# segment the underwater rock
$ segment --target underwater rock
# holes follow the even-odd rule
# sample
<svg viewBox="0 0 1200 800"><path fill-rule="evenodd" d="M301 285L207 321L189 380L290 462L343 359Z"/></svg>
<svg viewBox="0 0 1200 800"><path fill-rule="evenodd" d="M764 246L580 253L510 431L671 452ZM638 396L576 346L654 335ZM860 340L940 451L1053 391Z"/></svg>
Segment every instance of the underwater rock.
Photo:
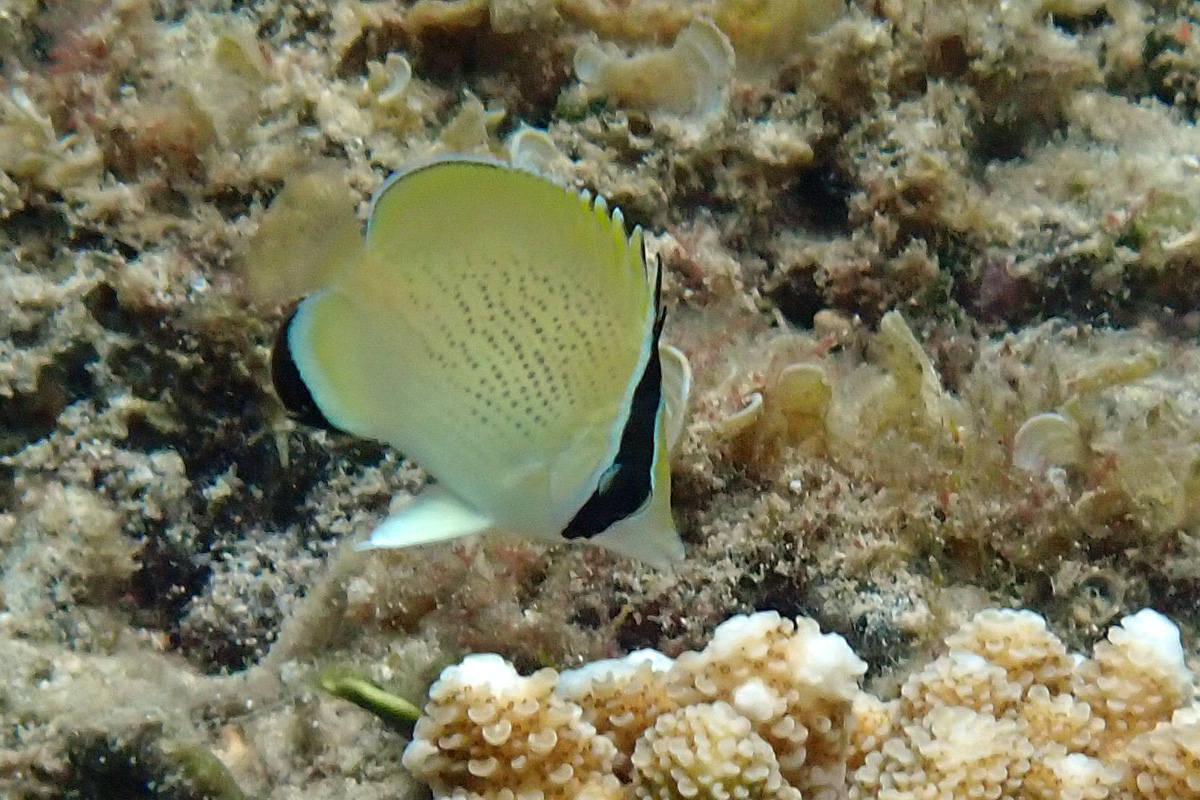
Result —
<svg viewBox="0 0 1200 800"><path fill-rule="evenodd" d="M819 31L834 21L846 9L843 0L719 0L713 14L714 21L729 37L740 58L759 67L767 65L782 66L790 59L795 58L800 47L806 37Z"/></svg>

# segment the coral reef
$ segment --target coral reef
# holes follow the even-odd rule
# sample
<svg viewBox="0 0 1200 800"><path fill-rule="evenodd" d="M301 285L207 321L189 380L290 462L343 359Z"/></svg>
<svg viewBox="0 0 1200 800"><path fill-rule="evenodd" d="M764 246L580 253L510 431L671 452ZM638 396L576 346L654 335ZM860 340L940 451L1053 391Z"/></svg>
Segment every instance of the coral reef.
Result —
<svg viewBox="0 0 1200 800"><path fill-rule="evenodd" d="M441 669L472 652L498 652L525 674L601 661L597 675L552 693L616 746L611 772L630 786L638 740L667 721L637 759L662 771L683 743L751 729L746 792L776 793L820 794L841 772L809 770L809 756L843 764L851 786L880 752L955 787L954 740L978 737L977 767L1030 744L1043 748L1020 779L1032 797L1188 797L1196 757L1195 710L1168 711L1183 691L1171 669L1124 688L1118 676L1151 656L1118 633L1083 662L1096 687L1144 707L1138 721L1082 685L1075 658L1127 614L1152 606L1179 624L1193 671L1200 623L1200 187L1200 17L1195 3L1140 0L424 0L396 3L355 0L14 0L0 5L0 665L0 795L26 800L95 796L106 783L142 797L254 796L279 800L416 797L421 790L398 762L403 736L313 687L339 667L416 700ZM352 544L427 479L403 454L295 424L269 390L268 348L289 299L313 283L321 249L358 232L369 195L390 172L416 158L447 150L510 156L619 205L665 266L666 334L693 364L692 419L679 436L672 484L689 559L668 575L590 549L501 541L361 557ZM868 663L869 694L822 683L761 683L732 696L716 677L666 692L661 661L644 654L630 667L609 660L648 647L688 662L726 618L760 608L818 621ZM974 617L994 605L1029 608L1040 617ZM666 63L676 82L645 85L645 66ZM807 622L763 636L828 637ZM1123 741L1103 750L1100 721ZM585 788L610 797L610 780Z"/></svg>
<svg viewBox="0 0 1200 800"><path fill-rule="evenodd" d="M608 796L618 796L621 777L639 798L736 797L794 800L802 796L836 797L844 785L851 703L866 667L837 635L820 633L814 620L786 621L774 612L732 618L719 626L705 651L682 653L674 662L658 653L634 653L622 660L598 662L561 674L546 669L522 679L496 655L470 655L458 666L448 668L430 690L430 700L403 758L415 776L430 783L438 796L497 798L541 790L548 796L558 796L561 776L580 776L579 750L604 757L586 764L584 785L604 785ZM536 748L545 731L558 729L560 719L584 719L582 734L592 745L547 746L536 758L523 755L525 748ZM499 774L476 766L498 760L520 767L520 775Z"/></svg>
<svg viewBox="0 0 1200 800"><path fill-rule="evenodd" d="M850 797L966 797L978 795L1021 798L1143 798L1196 796L1181 768L1195 733L1186 721L1197 703L1195 677L1184 664L1178 629L1158 612L1144 610L1123 619L1095 649L1091 659L1069 654L1061 642L1046 630L1044 621L1032 612L984 611L945 641L948 651L903 683L900 702L891 708L889 734L871 740L874 749L861 754L862 765L853 773ZM1150 748L1162 754L1154 764L1144 755Z"/></svg>
<svg viewBox="0 0 1200 800"><path fill-rule="evenodd" d="M446 670L430 691L429 712L418 720L412 744L405 750L404 764L414 775L426 778L439 796L490 796L489 786L504 787L508 797L523 797L538 793L554 800L604 794L612 780L612 769L617 747L583 719L582 708L553 696L556 673L548 668L524 679L497 655L475 655Z"/></svg>
<svg viewBox="0 0 1200 800"><path fill-rule="evenodd" d="M558 674L548 669L523 679L496 655L472 655L441 673L405 754L405 763L442 798L560 797L569 785L578 797L787 799L811 798L1018 798L1035 800L1200 797L1196 776L1200 705L1194 676L1185 665L1177 627L1149 609L1122 619L1088 658L1071 654L1037 614L987 609L946 639L944 653L902 682L898 698L886 702L857 688L865 667L838 636L820 633L812 619L783 620L774 611L733 618L719 625L704 651L683 653L673 662L647 652ZM576 723L567 736L563 726L590 714L600 724Z"/></svg>
<svg viewBox="0 0 1200 800"><path fill-rule="evenodd" d="M667 799L695 797L712 798L741 797L758 799L799 800L801 793L784 782L772 747L752 729L752 723L725 703L707 704L700 703L660 716L637 742L631 757L634 772L633 797Z"/></svg>

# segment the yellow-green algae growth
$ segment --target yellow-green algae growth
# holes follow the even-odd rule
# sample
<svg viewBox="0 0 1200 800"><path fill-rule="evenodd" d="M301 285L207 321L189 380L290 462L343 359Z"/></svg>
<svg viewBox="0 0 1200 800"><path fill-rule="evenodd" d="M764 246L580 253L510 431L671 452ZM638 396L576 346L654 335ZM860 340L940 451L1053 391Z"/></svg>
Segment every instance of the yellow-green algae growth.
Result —
<svg viewBox="0 0 1200 800"><path fill-rule="evenodd" d="M0 669L0 794L6 798L238 796L369 800L419 795L397 758L404 739L314 686L325 667L351 668L407 698L419 698L437 670L468 652L497 651L524 669L568 666L650 645L669 653L700 646L718 621L749 608L809 615L848 639L885 695L974 610L993 605L1034 608L1073 649L1084 650L1123 614L1150 605L1177 621L1194 665L1200 621L1200 154L1200 25L1195 4L1132 0L826 4L573 0L342 1L16 0L0 8ZM660 574L594 549L502 542L363 556L349 546L426 479L397 452L294 425L270 392L266 354L283 309L249 301L241 267L267 207L293 176L322 174L359 209L387 174L413 159L448 151L501 154L521 123L543 128L560 154L554 177L603 194L649 232L666 269L667 339L688 353L696 377L691 420L677 460L675 504L690 557L674 574ZM713 19L736 55L716 112L695 116L591 92L573 71L580 48L601 47L623 60L665 51L698 16ZM1052 413L1072 430L1063 442L1026 426Z"/></svg>

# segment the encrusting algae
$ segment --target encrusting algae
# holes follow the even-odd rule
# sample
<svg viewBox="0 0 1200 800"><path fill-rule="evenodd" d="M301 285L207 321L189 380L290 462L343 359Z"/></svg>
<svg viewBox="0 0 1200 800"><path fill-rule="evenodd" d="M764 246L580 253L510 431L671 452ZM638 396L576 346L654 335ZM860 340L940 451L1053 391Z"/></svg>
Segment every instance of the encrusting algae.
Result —
<svg viewBox="0 0 1200 800"><path fill-rule="evenodd" d="M550 746L537 762L579 796L704 794L704 775L736 768L746 797L819 797L840 785L857 797L970 797L973 790L1020 798L1196 797L1196 636L1200 626L1200 183L1197 179L1200 23L1193 4L1138 0L901 2L598 0L309 1L15 0L0 8L0 719L0 797L58 797L255 797L274 800L412 798L451 781L404 768L404 720L384 724L320 687L321 676L347 676L338 693L370 707L380 686L418 703L445 667L491 652L513 665L510 684L549 696L571 775ZM391 172L448 153L503 159L618 206L663 268L664 336L685 356L661 366L691 380L689 409L669 433L674 517L688 556L667 574L605 552L502 538L386 554L356 552L353 545L428 489L429 477L405 452L294 423L270 388L270 349L286 300L328 283L323 249L361 236L370 197ZM714 628L759 608L779 613L772 644L731 683L712 676ZM758 675L793 640L798 653L834 653L833 674ZM726 758L691 759L689 746L728 736L747 743ZM248 286L246 264L274 259L276 284ZM520 778L484 753L474 771Z"/></svg>

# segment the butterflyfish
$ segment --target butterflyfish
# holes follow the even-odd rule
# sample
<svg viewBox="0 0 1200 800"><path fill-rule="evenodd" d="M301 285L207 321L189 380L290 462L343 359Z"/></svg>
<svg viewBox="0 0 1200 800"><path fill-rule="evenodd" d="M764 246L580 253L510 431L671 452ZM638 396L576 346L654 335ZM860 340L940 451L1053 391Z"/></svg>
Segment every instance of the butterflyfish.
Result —
<svg viewBox="0 0 1200 800"><path fill-rule="evenodd" d="M552 542L584 540L662 567L684 555L670 506L669 440L678 435L690 374L681 353L660 343L665 316L661 303L662 267L645 253L640 226L628 231L621 212L599 196L561 186L541 175L486 158L445 156L404 169L387 180L372 200L364 242L351 255L339 254L326 284L301 301L286 322L274 349L272 371L278 393L301 420L390 444L436 479L412 503L380 524L365 547L401 547L490 532L521 534Z"/></svg>

